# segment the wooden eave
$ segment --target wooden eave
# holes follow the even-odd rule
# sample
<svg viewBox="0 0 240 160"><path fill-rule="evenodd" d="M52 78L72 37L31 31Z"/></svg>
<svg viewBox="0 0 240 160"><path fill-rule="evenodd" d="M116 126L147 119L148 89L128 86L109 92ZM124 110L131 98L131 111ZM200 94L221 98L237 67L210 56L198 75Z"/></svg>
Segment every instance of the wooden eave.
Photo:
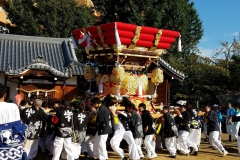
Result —
<svg viewBox="0 0 240 160"><path fill-rule="evenodd" d="M9 80L14 79L20 79L20 77L24 77L22 79L26 80L29 79L43 79L47 80L52 81L55 79L53 78L57 78L58 81L64 81L68 79L70 77L63 77L57 76L51 73L50 71L44 70L43 70L30 69L22 73L11 75L7 75L7 77Z"/></svg>

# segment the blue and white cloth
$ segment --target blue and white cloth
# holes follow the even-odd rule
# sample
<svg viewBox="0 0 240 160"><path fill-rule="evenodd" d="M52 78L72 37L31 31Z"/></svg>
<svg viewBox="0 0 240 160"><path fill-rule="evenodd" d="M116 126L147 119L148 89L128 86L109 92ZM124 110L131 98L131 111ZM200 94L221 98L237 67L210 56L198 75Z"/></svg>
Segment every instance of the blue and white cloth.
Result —
<svg viewBox="0 0 240 160"><path fill-rule="evenodd" d="M26 153L23 148L22 144L25 139L25 131L27 128L27 126L23 123L20 121L17 121L8 123L2 124L0 124L0 160L27 160L27 156Z"/></svg>

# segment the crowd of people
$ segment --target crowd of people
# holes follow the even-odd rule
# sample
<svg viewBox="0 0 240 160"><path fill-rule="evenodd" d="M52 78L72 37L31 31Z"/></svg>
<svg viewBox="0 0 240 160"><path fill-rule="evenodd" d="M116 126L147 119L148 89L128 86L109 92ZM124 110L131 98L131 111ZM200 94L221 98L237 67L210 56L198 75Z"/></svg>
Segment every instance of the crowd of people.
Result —
<svg viewBox="0 0 240 160"><path fill-rule="evenodd" d="M168 106L163 106L159 119L153 119L151 114L147 109L145 104L141 103L136 107L127 97L123 97L122 103L125 107L125 111L118 111L115 106L116 102L116 97L109 94L103 100L97 97L92 97L86 101L77 101L71 102L67 100L50 102L48 103L33 97L28 101L22 100L19 107L13 103L4 102L6 94L6 87L0 83L0 153L0 158L11 159L34 159L37 155L39 148L43 152L47 152L53 156L51 160L57 160L61 159L74 160L78 159L82 153L86 159L91 159L108 160L107 144L109 143L113 151L123 160L128 159L120 144L125 139L128 149L128 157L132 160L138 160L144 158L157 158L156 150L162 150L164 145L169 153L169 158L176 158L177 154L188 156L190 155L197 156L201 140L201 128L200 117L203 117L205 132L211 146L222 156L229 154L222 145L220 137L221 129L219 121L221 117L215 106L211 107L207 105L204 108L204 112L198 111L190 102L178 104L172 111ZM227 131L234 130L233 123L240 121L235 110L232 109L230 104L227 113ZM240 139L233 134L233 132L228 132L232 139L239 141Z"/></svg>

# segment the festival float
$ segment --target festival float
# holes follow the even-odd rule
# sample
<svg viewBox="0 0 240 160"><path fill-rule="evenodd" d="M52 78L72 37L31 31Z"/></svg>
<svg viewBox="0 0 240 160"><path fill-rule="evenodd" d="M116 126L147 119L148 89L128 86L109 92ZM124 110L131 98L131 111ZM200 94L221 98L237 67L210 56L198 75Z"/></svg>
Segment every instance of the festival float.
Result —
<svg viewBox="0 0 240 160"><path fill-rule="evenodd" d="M73 30L72 35L73 43L81 47L85 48L87 56L89 60L84 69L84 77L91 85L94 80L98 88L98 96L105 96L108 94L116 95L118 101L116 105L117 110L122 110L125 108L121 104L122 97L127 96L135 105L137 107L139 103L145 103L148 109L152 114L154 118L160 117L157 111L161 106L155 104L157 95L157 86L164 81L163 72L158 62L162 54L166 54L166 51L181 33L176 31L161 29L118 22L110 23ZM153 83L155 87L155 92L151 95L147 95L147 91L150 83ZM149 67L154 63L154 69ZM91 92L90 88L87 92Z"/></svg>

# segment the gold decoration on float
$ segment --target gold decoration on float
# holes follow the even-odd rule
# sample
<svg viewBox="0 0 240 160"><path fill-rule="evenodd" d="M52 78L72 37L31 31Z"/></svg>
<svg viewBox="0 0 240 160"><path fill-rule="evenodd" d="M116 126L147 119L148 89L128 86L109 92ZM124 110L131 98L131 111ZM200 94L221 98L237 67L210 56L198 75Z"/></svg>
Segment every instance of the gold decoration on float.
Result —
<svg viewBox="0 0 240 160"><path fill-rule="evenodd" d="M105 74L99 74L97 78L96 79L96 83L98 87L102 78L103 80L103 89L105 94L110 94L108 93L115 94L116 94L120 86L120 91L121 95L127 95L129 94L134 95L138 93L138 83L140 82L142 86L142 91L145 95L148 89L148 79L147 75L143 74L138 75L136 74L125 72L123 77L125 78L121 81L121 83L114 81L116 82L111 81L111 75Z"/></svg>
<svg viewBox="0 0 240 160"><path fill-rule="evenodd" d="M135 33L135 35L132 40L132 44L130 44L128 48L130 49L134 49L136 46L136 44L140 37L141 27L142 26L137 26Z"/></svg>
<svg viewBox="0 0 240 160"><path fill-rule="evenodd" d="M112 73L110 77L110 81L113 82L122 82L123 81L125 76L125 72L124 68L118 65L119 66L117 66L112 69Z"/></svg>
<svg viewBox="0 0 240 160"><path fill-rule="evenodd" d="M157 46L158 46L162 33L162 29L160 29L155 36L155 39L154 46L153 46L148 50L151 51L155 51ZM160 53L160 55L161 55L161 54Z"/></svg>
<svg viewBox="0 0 240 160"><path fill-rule="evenodd" d="M86 67L85 65L84 72L84 78L87 80L93 80L95 78L95 74L94 67L93 67L89 65L87 65Z"/></svg>
<svg viewBox="0 0 240 160"><path fill-rule="evenodd" d="M151 82L155 84L160 83L162 83L164 79L163 72L160 68L155 68L157 69L152 70L152 73Z"/></svg>

